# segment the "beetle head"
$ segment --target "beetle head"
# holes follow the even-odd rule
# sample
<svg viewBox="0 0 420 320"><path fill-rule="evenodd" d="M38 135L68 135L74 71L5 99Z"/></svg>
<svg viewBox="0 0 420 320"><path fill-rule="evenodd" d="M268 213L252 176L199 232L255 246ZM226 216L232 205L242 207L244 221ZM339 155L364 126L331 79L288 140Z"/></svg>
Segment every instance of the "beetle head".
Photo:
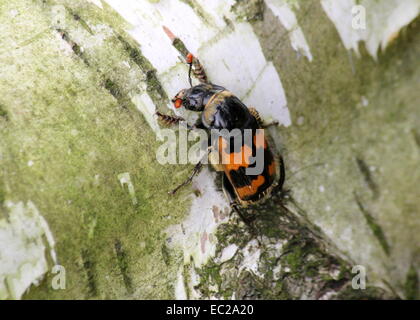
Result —
<svg viewBox="0 0 420 320"><path fill-rule="evenodd" d="M188 89L183 89L176 94L172 101L174 104L175 108L179 108L183 106L187 109L193 111L201 111L204 109L204 105L205 99L208 94L208 90L201 85L197 85Z"/></svg>

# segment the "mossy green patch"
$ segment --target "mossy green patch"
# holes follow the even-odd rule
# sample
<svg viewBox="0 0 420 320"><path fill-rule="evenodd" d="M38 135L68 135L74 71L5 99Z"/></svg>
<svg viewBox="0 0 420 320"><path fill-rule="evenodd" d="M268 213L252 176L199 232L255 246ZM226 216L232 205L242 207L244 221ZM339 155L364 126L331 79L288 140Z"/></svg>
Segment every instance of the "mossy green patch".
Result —
<svg viewBox="0 0 420 320"><path fill-rule="evenodd" d="M5 107L0 104L0 117L1 117L6 120L8 120L8 114L5 108Z"/></svg>
<svg viewBox="0 0 420 320"><path fill-rule="evenodd" d="M364 289L354 289L350 286L348 286L337 295L334 299L339 300L379 300L396 299L383 290L379 288L375 287L371 287L369 286Z"/></svg>
<svg viewBox="0 0 420 320"><path fill-rule="evenodd" d="M235 13L236 19L239 21L244 21L253 22L262 20L265 7L264 1L260 0L236 0L236 3L232 6L231 10Z"/></svg>
<svg viewBox="0 0 420 320"><path fill-rule="evenodd" d="M112 96L113 96L118 100L122 99L123 97L121 90L117 84L113 81L111 79L107 78L104 83L104 87L109 91Z"/></svg>
<svg viewBox="0 0 420 320"><path fill-rule="evenodd" d="M173 46L180 52L182 56L186 57L189 52L182 40L178 39L180 38L175 38L173 42Z"/></svg>
<svg viewBox="0 0 420 320"><path fill-rule="evenodd" d="M369 266L371 283L383 283L383 279L388 279L394 289L403 287L406 275L401 273L399 265L408 265L416 254L415 244L420 242L419 233L420 224L414 213L420 210L416 186L420 176L418 168L419 157L416 131L420 124L417 102L419 95L414 85L419 76L420 64L417 58L420 52L419 29L419 17L383 52L379 53L377 61L368 55L364 45L360 45L360 58L345 49L335 27L328 18L318 1L299 2L299 9L294 11L314 58L311 62L295 53L288 38L289 33L270 10L264 10L264 20L253 23L254 30L258 36L266 58L272 61L280 76L286 95L292 121L292 126L278 129L284 149L283 155L286 166L286 184L297 203L305 212L308 220L314 222L342 252L358 263ZM354 197L355 191L358 195L365 212L361 211Z"/></svg>
<svg viewBox="0 0 420 320"><path fill-rule="evenodd" d="M338 292L350 282L351 277L349 264L331 253L327 253L321 239L286 209L292 204L284 198L284 193L275 193L263 204L242 210L245 216L255 216L251 226L244 225L238 217L232 218L230 222L220 226L216 234L218 241L216 252L216 257L221 257L224 248L234 243L238 248L234 256L228 260L220 263L217 259L213 259L197 271L200 276L200 282L196 288L206 298L223 298L228 299L234 296L238 299L297 299L303 296L315 299L328 292ZM254 239L260 239L255 250L259 250L259 257L252 264L252 270L242 265L248 257L257 253L247 252L249 243Z"/></svg>
<svg viewBox="0 0 420 320"><path fill-rule="evenodd" d="M6 194L4 189L4 185L2 180L0 180L0 208L4 203L4 202L6 199Z"/></svg>
<svg viewBox="0 0 420 320"><path fill-rule="evenodd" d="M404 292L405 290L405 298L411 300L415 300L419 299L420 294L419 293L420 291L418 275L416 270L414 266L411 266L407 274L406 278Z"/></svg>
<svg viewBox="0 0 420 320"><path fill-rule="evenodd" d="M2 127L1 156L2 179L8 188L7 198L13 201L33 201L47 221L55 238L58 261L66 270L66 290L54 290L51 286L53 274L48 273L39 287L32 287L24 298L30 299L139 298L171 298L180 258L175 254L168 260L163 258L160 249L165 242L162 233L168 226L179 222L190 204L186 197L171 198L163 191L174 167L160 165L155 158L158 142L146 122L134 107L121 108L121 101L130 102L129 93L142 88L144 78L138 70L139 77L129 78L126 70L114 62L131 58L112 32L98 46L86 47L84 42L95 36L96 24L107 24L109 12L95 9L93 5L75 1L72 5L73 12L82 18L92 31L93 35L74 17L67 21L66 40L50 25L50 8L48 3L19 1L5 6L3 13L15 9L20 13L11 25L4 14L0 16L2 31L8 41L3 45L8 49L0 54L1 74L12 75L0 83L3 104L7 106L9 121ZM50 30L42 36L18 49L13 46L14 41L21 42L34 30ZM126 187L121 185L118 176L122 173L129 173L138 204L133 204L132 197ZM77 40L78 51L69 51L67 46ZM0 195L5 190L1 184ZM118 25L118 19L112 22Z"/></svg>

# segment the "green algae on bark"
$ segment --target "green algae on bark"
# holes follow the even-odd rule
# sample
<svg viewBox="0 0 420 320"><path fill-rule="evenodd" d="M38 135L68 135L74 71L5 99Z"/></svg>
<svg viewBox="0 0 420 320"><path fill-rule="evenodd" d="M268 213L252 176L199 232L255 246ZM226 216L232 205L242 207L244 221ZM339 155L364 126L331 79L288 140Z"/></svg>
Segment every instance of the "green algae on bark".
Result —
<svg viewBox="0 0 420 320"><path fill-rule="evenodd" d="M170 225L182 223L190 203L185 191L176 197L167 197L165 190L168 175L180 181L187 175L188 166L181 167L175 176L173 167L160 165L155 161L156 137L136 108L133 96L146 93L157 108L165 108L168 98L152 64L142 54L141 45L132 40L126 30L132 27L103 1L103 10L85 1L48 1L3 3L0 18L0 29L5 41L0 53L0 63L4 76L0 80L0 126L2 133L0 144L0 211L5 201L35 201L54 232L59 263L67 269L67 290L53 290L51 284L53 274L49 271L38 287L31 287L25 298L73 299L94 298L173 298L177 274L180 270L187 297L194 297L194 290L206 297L290 299L307 298L389 298L377 285L389 284L391 294L409 298L418 297L418 226L419 198L414 192L418 181L419 119L415 103L419 93L412 88L418 77L418 20L406 28L405 34L373 62L362 47L360 60L344 50L336 31L317 2L304 3L296 13L314 56L312 64L298 57L286 40L287 32L267 8L258 7L247 9L242 18L252 21L266 58L273 61L285 88L293 122L293 126L279 129L287 171L286 188L291 190L288 200L274 196L266 204L250 209L249 214L258 216L255 221L256 235L234 217L218 229L216 256L199 269L191 263L182 266L182 253L169 246L163 231ZM356 264L368 264L368 289L359 291L351 289L351 267ZM64 7L64 21L58 24L50 19L52 6ZM210 23L202 9L185 0L201 18ZM131 187L121 181L121 175L129 174Z"/></svg>
<svg viewBox="0 0 420 320"><path fill-rule="evenodd" d="M367 267L368 285L378 285L403 298L405 278L412 262L419 268L418 251L420 221L417 217L420 210L419 196L416 185L420 177L418 167L419 155L414 130L420 126L420 119L416 102L419 98L418 90L413 89L420 73L418 30L420 26L418 18L405 28L402 33L385 51L380 53L376 62L360 44L360 59L345 49L333 25L328 19L318 2L301 2L299 10L295 10L299 24L311 49L314 59L309 62L297 55L287 41L287 32L270 10L264 10L264 19L253 24L267 58L272 60L282 80L294 125L280 130L283 143L286 147L284 154L288 178L285 185L290 186L293 197L306 213L308 220L317 225L337 247L355 263Z"/></svg>
<svg viewBox="0 0 420 320"><path fill-rule="evenodd" d="M51 286L53 274L49 272L38 287L32 287L24 297L28 299L139 298L167 298L174 297L171 282L175 281L177 260L167 266L159 249L164 242L161 232L166 226L178 222L188 206L189 200L181 197L169 199L159 183L173 172L172 167L163 167L155 161L155 151L158 146L155 135L135 108L120 108L130 100L127 95L134 90L143 90L146 76L142 70L128 69L120 62L132 60L116 36L107 30L119 28L113 25L106 27L107 19L117 22L118 16L109 19L111 12L99 10L92 5L76 1L69 5L88 26L94 34L70 14L66 17L65 40L54 28L50 28L50 6L60 2L37 2L16 1L12 4L3 4L0 20L6 21L11 10L18 10L12 23L2 23L1 32L7 39L0 54L2 74L13 75L0 80L1 93L0 104L8 106L8 121L0 118L2 131L1 152L2 183L0 188L3 199L20 201L33 200L49 223L55 237L58 262L66 268L67 285L65 290L54 290ZM139 203L134 206L127 190L120 185L117 174L129 172ZM26 41L32 30L47 30L31 42ZM71 49L70 40L77 45L77 51ZM12 42L24 44L16 49ZM167 278L156 276L167 272ZM89 41L98 45L88 46ZM139 76L132 77L133 72Z"/></svg>

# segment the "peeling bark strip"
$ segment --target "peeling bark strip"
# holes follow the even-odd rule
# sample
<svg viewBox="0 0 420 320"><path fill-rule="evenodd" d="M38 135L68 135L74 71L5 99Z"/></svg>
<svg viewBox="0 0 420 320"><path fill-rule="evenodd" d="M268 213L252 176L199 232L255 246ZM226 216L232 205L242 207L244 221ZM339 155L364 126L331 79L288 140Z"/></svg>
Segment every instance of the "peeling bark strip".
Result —
<svg viewBox="0 0 420 320"><path fill-rule="evenodd" d="M21 201L15 203L9 200L5 200L3 176L0 176L0 276L0 300L11 299L20 299L32 284L38 284L40 280L44 278L51 266L57 264L57 259L55 249L55 241L53 235L47 222L33 202L29 200L27 203Z"/></svg>
<svg viewBox="0 0 420 320"><path fill-rule="evenodd" d="M376 1L362 0L343 0L339 1L331 0L321 0L321 4L325 12L336 27L344 46L349 50L353 49L359 57L359 42L364 40L366 49L373 58L377 59L379 49L384 50L398 35L401 28L409 23L416 18L420 10L420 2L416 0L407 0L403 1L395 0L388 0L387 4Z"/></svg>

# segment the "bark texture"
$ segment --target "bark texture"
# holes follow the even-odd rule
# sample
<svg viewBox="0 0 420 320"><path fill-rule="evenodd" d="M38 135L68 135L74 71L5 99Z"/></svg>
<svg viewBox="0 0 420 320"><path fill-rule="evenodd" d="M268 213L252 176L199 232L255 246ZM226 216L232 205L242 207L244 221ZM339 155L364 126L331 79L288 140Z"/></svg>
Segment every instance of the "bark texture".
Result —
<svg viewBox="0 0 420 320"><path fill-rule="evenodd" d="M401 27L374 59L360 42L359 55L346 49L340 30L327 13L328 1L229 1L215 1L206 6L205 1L94 1L14 0L0 3L0 259L0 299L155 299L178 298L298 299L419 298L420 240L420 169L420 124L418 83L420 74L420 26L418 17ZM169 113L170 97L187 85L187 66L177 61L178 51L160 38L166 23L201 60L211 80L232 90L249 105L261 110L263 117L280 120L281 126L269 130L286 164L285 190L275 193L266 203L245 210L246 215L255 216L253 232L229 211L221 193L219 175L206 169L193 185L170 197L166 192L186 178L194 165L160 165L155 158L163 137L153 112ZM392 15L389 7L363 0L369 18ZM366 272L366 289L353 289L354 266L362 266ZM65 289L54 288L54 264L65 267ZM151 34L147 21L162 21ZM175 20L176 12L183 12L188 19ZM380 32L368 23L368 32Z"/></svg>

